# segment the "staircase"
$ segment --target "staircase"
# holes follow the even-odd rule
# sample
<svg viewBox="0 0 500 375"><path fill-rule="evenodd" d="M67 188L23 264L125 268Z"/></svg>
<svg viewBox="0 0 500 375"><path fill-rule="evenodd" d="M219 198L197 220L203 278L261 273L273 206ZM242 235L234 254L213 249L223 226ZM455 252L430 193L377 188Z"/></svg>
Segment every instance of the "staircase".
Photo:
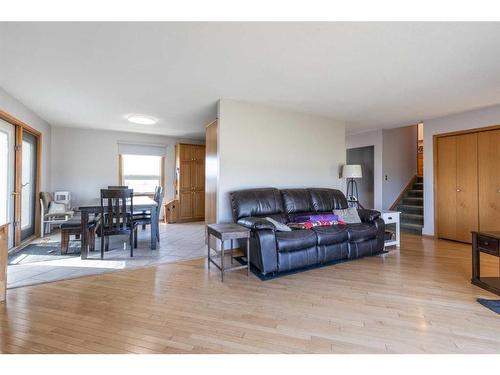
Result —
<svg viewBox="0 0 500 375"><path fill-rule="evenodd" d="M403 193L402 197L395 206L396 210L401 212L400 219L400 223L401 231L409 233L421 235L423 226L423 177L417 176L415 181L412 186Z"/></svg>

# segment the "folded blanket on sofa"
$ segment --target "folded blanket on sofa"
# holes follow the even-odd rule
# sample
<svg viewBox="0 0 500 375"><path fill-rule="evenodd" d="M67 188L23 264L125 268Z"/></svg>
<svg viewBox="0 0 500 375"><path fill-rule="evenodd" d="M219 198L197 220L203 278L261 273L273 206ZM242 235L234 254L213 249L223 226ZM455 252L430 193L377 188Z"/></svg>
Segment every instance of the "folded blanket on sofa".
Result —
<svg viewBox="0 0 500 375"><path fill-rule="evenodd" d="M320 215L315 215L299 216L295 218L295 222L300 223L306 222L309 221L337 221L339 220L339 216L335 214L324 214Z"/></svg>
<svg viewBox="0 0 500 375"><path fill-rule="evenodd" d="M322 220L307 220L309 221L302 222L288 223L287 226L293 229L310 229L314 227L321 226L330 226L340 224L344 224L344 222L337 220L328 220L330 221Z"/></svg>

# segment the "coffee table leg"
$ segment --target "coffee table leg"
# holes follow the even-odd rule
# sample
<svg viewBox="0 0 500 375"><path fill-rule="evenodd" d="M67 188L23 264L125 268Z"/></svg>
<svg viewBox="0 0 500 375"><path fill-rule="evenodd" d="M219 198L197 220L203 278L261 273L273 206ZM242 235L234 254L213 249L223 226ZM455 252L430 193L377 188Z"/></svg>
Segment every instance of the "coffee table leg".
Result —
<svg viewBox="0 0 500 375"><path fill-rule="evenodd" d="M221 240L221 275L222 283L224 280L224 242L225 241Z"/></svg>
<svg viewBox="0 0 500 375"><path fill-rule="evenodd" d="M251 275L250 274L250 240L251 239L247 238L247 276Z"/></svg>
<svg viewBox="0 0 500 375"><path fill-rule="evenodd" d="M231 242L231 249L230 253L231 259L231 264L233 264L233 253L234 243L232 239Z"/></svg>

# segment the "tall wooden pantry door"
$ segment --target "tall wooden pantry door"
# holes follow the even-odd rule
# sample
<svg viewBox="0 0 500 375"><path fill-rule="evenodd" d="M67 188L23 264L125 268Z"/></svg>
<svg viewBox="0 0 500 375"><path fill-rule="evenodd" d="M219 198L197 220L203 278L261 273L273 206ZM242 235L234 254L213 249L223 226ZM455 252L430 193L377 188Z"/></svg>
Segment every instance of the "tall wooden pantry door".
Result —
<svg viewBox="0 0 500 375"><path fill-rule="evenodd" d="M479 178L478 182L479 190L479 226L481 231L500 231L500 130L480 132L478 138L478 170Z"/></svg>
<svg viewBox="0 0 500 375"><path fill-rule="evenodd" d="M456 240L463 242L471 243L472 239L471 231L478 231L478 191L477 146L477 133L457 135L457 200L456 223Z"/></svg>
<svg viewBox="0 0 500 375"><path fill-rule="evenodd" d="M441 137L437 141L437 171L438 177L437 198L438 220L438 236L442 238L471 243L471 231L478 230L478 171L477 167L478 159L478 135L474 133L460 135Z"/></svg>

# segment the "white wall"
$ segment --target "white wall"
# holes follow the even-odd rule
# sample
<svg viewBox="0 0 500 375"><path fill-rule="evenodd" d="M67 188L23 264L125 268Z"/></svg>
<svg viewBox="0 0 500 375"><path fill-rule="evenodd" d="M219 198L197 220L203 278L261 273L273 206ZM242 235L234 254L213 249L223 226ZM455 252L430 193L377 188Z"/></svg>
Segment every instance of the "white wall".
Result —
<svg viewBox="0 0 500 375"><path fill-rule="evenodd" d="M0 89L0 109L42 133L42 144L41 187L41 191L47 191L51 190L50 181L51 183L51 167L50 163L51 149L51 127L48 123L1 88Z"/></svg>
<svg viewBox="0 0 500 375"><path fill-rule="evenodd" d="M354 134L350 134L346 136L346 149L356 148L370 146L374 145L374 208L383 209L383 185L382 181L383 175L383 130L374 130L376 131L371 131Z"/></svg>
<svg viewBox="0 0 500 375"><path fill-rule="evenodd" d="M219 102L219 142L220 162L218 200L219 223L232 221L229 197L231 191L248 188L267 187L287 188L298 187L328 187L344 189L344 183L339 177L340 168L345 162L346 157L345 146L345 123L322 117L288 111L260 105L221 98Z"/></svg>
<svg viewBox="0 0 500 375"><path fill-rule="evenodd" d="M382 181L383 199L383 208L386 209L390 208L411 179L417 174L417 125L398 128L383 130L383 177Z"/></svg>
<svg viewBox="0 0 500 375"><path fill-rule="evenodd" d="M433 167L434 163L433 156L433 135L438 134L483 127L500 124L500 105L490 107L481 109L452 115L435 119L424 121L424 224L423 233L427 235L434 235L434 195L433 191L434 183L434 174Z"/></svg>
<svg viewBox="0 0 500 375"><path fill-rule="evenodd" d="M63 127L52 127L52 143L53 147L52 154L52 190L66 190L71 192L73 205L86 202L97 197L101 188L118 183L118 142L123 141L166 145L165 173L165 200L174 198L175 154L174 145L180 142L189 143L204 143L199 141L174 138L163 136L134 133Z"/></svg>

